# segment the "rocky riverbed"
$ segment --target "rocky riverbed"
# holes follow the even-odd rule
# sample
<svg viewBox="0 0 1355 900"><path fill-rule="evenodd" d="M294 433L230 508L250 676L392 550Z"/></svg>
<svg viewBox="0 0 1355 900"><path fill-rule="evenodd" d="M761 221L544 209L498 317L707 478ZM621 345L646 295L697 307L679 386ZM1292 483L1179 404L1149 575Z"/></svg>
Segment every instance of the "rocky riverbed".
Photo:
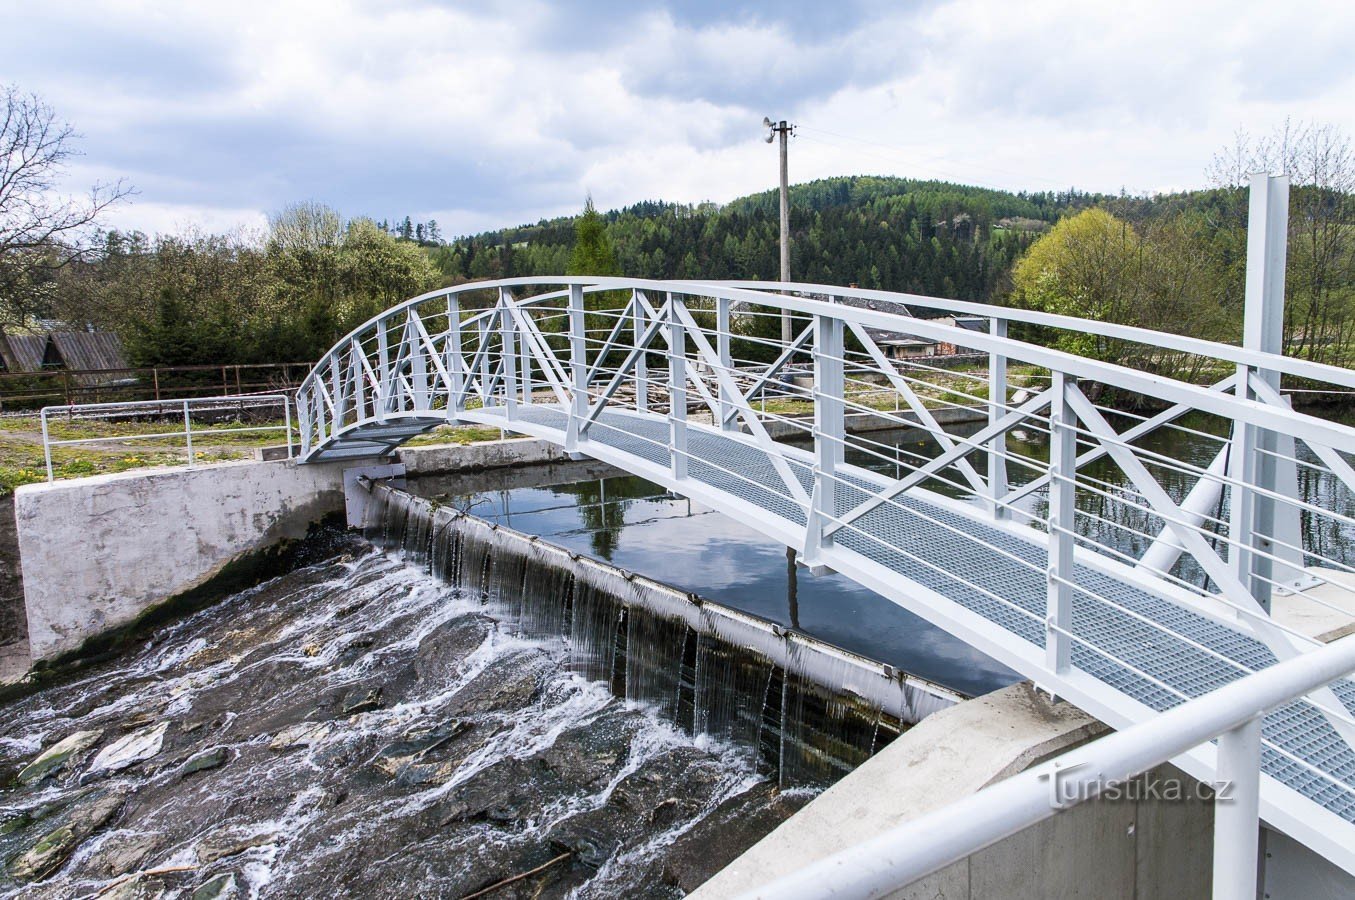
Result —
<svg viewBox="0 0 1355 900"><path fill-rule="evenodd" d="M649 709L619 700L603 685L569 671L562 642L513 637L470 598L350 536L333 531L308 540L294 571L161 629L123 655L0 706L0 894L24 898L429 897L666 897L688 892L810 799L812 789L779 790L748 750L685 734Z"/></svg>

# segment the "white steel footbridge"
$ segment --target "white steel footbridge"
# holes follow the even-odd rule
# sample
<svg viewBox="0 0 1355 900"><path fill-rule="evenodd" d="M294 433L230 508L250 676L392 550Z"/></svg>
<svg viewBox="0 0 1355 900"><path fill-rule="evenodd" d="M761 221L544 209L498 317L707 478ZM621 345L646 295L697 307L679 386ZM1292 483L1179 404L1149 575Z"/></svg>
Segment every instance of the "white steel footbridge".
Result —
<svg viewBox="0 0 1355 900"><path fill-rule="evenodd" d="M430 292L382 313L341 340L307 377L297 397L304 461L370 458L438 425L476 423L544 439L627 470L730 515L798 552L806 566L845 574L1122 730L1321 646L1355 627L1355 427L1292 408L1290 390L1355 392L1355 372L1280 356L1278 311L1283 293L1283 180L1255 183L1245 338L1240 347L1106 323L934 298L809 284L668 282L623 278L519 278L467 284ZM1246 771L1259 786L1255 814L1350 872L1355 872L1355 686L1342 678L1269 710L1230 737L1197 746L1174 760L1200 780ZM1135 347L1136 368L1052 348L1067 334L1094 335L1101 346ZM951 345L962 362L899 353L928 344ZM888 427L920 429L931 449L882 437ZM791 341L782 343L778 321L787 310L796 322ZM1163 373L1199 372L1190 382Z"/></svg>

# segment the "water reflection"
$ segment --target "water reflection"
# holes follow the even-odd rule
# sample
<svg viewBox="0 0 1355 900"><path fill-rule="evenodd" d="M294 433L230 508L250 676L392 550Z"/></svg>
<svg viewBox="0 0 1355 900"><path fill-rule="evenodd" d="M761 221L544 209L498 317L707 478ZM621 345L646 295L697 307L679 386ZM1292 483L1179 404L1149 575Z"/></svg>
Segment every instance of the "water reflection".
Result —
<svg viewBox="0 0 1355 900"><path fill-rule="evenodd" d="M985 693L1018 679L1016 674L920 618L840 575L813 576L795 566L786 549L737 521L667 492L660 486L591 461L469 477L416 481L413 489L563 545L739 608L967 693ZM1077 528L1085 537L1136 558L1165 523L1143 510L1115 463L1104 457L1080 470L1100 491L1079 491ZM1179 419L1180 429L1163 429L1137 442L1141 449L1206 469L1220 448L1226 423L1203 413ZM933 438L917 428L861 435L873 453L850 448L846 458L854 464L890 475L940 452ZM1347 523L1316 515L1308 511L1305 523L1308 553L1355 564L1355 533ZM1355 519L1355 498L1332 475L1300 467L1300 496L1307 504ZM1048 440L1034 429L1008 435L1008 453L1031 460L1031 467L1012 462L1008 474L1013 488L1029 483L1048 458ZM1148 460L1150 471L1175 502L1181 502L1195 482L1195 476ZM979 502L951 469L946 480L932 479L925 487L958 499ZM1207 583L1197 565L1187 557L1178 564L1174 574L1197 585ZM1048 503L1042 489L1023 498L1021 508L1042 519ZM1226 499L1210 515L1224 523L1229 518ZM982 422L952 429L956 436L976 433ZM1314 461L1305 448L1300 448L1300 460ZM1129 420L1114 423L1122 430L1133 425Z"/></svg>
<svg viewBox="0 0 1355 900"><path fill-rule="evenodd" d="M574 551L595 554L621 567L653 577L900 668L968 694L985 693L1020 679L1015 673L888 600L837 574L813 576L789 563L784 546L768 540L749 527L686 498L676 497L651 482L611 470L611 475L547 486L501 487L486 491L455 493L440 479L416 479L410 489L473 511L477 515L550 540Z"/></svg>

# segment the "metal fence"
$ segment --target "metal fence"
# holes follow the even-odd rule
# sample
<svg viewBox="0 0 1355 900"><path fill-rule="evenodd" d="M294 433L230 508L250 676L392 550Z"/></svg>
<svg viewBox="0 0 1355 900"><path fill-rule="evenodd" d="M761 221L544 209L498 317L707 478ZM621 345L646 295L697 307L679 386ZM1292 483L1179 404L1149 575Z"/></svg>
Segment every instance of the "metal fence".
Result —
<svg viewBox="0 0 1355 900"><path fill-rule="evenodd" d="M182 438L187 466L193 466L196 461L193 439L217 435L235 436L270 433L285 436L288 459L293 457L295 444L293 431L292 398L285 394L257 394L240 396L222 396L176 400L48 406L40 411L40 420L47 480L54 482L53 447L119 444L140 441L162 441ZM52 438L51 433L54 423L98 422L109 423L130 421L178 423L182 426L174 429L72 438ZM250 425L246 423L269 410L281 411L283 424ZM212 425L227 419L235 419L245 424L217 428Z"/></svg>
<svg viewBox="0 0 1355 900"><path fill-rule="evenodd" d="M261 364L170 366L89 370L53 369L31 372L0 372L0 412L32 411L53 403L67 405L251 394L294 390L311 367L309 363L267 363Z"/></svg>

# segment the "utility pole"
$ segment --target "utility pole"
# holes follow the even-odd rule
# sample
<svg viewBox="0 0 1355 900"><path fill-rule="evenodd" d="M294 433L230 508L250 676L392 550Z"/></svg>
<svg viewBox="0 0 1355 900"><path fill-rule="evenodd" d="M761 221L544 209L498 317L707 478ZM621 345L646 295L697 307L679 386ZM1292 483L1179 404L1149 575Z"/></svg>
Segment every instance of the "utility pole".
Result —
<svg viewBox="0 0 1355 900"><path fill-rule="evenodd" d="M794 131L795 126L783 120L774 123L770 118L764 117L764 126L769 129L765 142L770 143L779 134L780 180L780 281L790 282L789 215L788 184L788 138ZM783 309L781 316L781 339L784 345L792 341L792 323L789 311Z"/></svg>

